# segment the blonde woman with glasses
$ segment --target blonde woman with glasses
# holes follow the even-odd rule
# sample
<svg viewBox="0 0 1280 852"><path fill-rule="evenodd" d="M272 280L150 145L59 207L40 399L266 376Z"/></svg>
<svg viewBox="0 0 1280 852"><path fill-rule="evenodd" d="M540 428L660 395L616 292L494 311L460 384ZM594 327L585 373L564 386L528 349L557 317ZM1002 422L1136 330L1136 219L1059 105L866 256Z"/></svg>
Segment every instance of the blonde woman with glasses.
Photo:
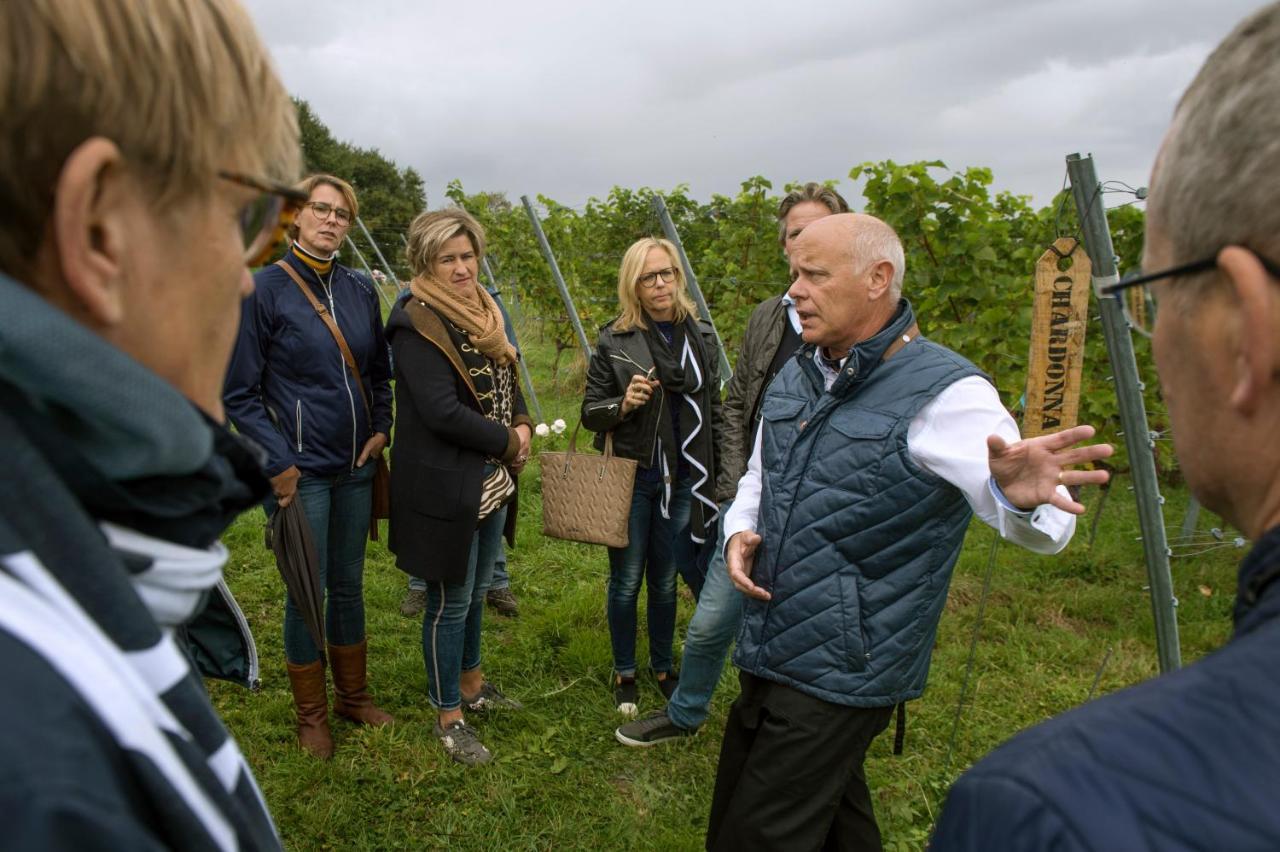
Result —
<svg viewBox="0 0 1280 852"><path fill-rule="evenodd" d="M227 412L238 430L265 448L273 495L267 502L268 514L299 498L314 536L326 604L326 637L335 693L334 712L358 724L385 725L393 718L375 706L368 691L363 576L375 467L390 434L392 419L390 365L378 298L370 281L337 262L338 251L359 210L355 192L345 180L329 175L312 175L299 185L306 198L291 227L292 245L283 258L256 273L254 292L243 304L241 324L224 393ZM288 598L284 622L284 645L301 746L317 756L328 759L333 753L324 663L295 602ZM359 371L351 370L332 330L313 305L314 299L335 323Z"/></svg>
<svg viewBox="0 0 1280 852"><path fill-rule="evenodd" d="M621 714L634 717L638 710L636 647L637 601L641 584L646 581L650 665L662 694L669 700L678 682L673 657L677 569L687 577L696 573L697 547L715 534L718 513L714 491L721 434L720 357L712 327L698 318L688 293L673 244L659 238L643 238L628 248L620 266L618 285L620 315L601 329L596 352L590 363L581 411L583 425L597 433L596 446L603 449L605 433L612 432L615 454L638 461L626 548L609 548L610 574L606 598L613 657L614 705Z"/></svg>

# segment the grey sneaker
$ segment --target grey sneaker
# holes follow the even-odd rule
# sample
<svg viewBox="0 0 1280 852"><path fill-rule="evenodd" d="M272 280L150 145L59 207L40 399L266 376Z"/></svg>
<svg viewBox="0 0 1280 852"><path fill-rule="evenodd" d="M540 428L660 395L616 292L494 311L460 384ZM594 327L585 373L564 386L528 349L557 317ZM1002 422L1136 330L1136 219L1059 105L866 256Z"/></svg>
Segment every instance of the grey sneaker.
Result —
<svg viewBox="0 0 1280 852"><path fill-rule="evenodd" d="M518 602L508 587L500 589L491 589L486 592L486 603L500 615L513 618L518 616Z"/></svg>
<svg viewBox="0 0 1280 852"><path fill-rule="evenodd" d="M468 766L485 764L492 759L492 754L479 740L477 731L462 720L456 720L443 729L437 721L434 727L434 733L453 760Z"/></svg>
<svg viewBox="0 0 1280 852"><path fill-rule="evenodd" d="M400 606L400 615L411 618L421 615L424 611L426 607L426 593L425 589L409 589Z"/></svg>
<svg viewBox="0 0 1280 852"><path fill-rule="evenodd" d="M480 712L496 709L518 710L523 709L523 705L514 699L507 697L495 686L486 680L482 682L482 687L475 697L463 698L463 704L469 711Z"/></svg>
<svg viewBox="0 0 1280 852"><path fill-rule="evenodd" d="M685 729L674 724L664 711L657 711L643 718L624 724L615 730L615 738L623 745L637 747L647 747L669 740L696 735L696 729Z"/></svg>

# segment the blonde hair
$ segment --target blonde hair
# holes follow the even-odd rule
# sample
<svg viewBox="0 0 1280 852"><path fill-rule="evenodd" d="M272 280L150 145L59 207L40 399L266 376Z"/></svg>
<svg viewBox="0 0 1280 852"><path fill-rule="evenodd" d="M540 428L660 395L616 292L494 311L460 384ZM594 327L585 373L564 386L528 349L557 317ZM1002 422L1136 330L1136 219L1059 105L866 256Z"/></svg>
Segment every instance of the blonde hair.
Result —
<svg viewBox="0 0 1280 852"><path fill-rule="evenodd" d="M106 137L120 148L130 169L148 185L160 210L211 190L221 170L230 169L281 182L293 182L301 168L296 113L245 10L234 0L23 0L0 4L0 114L5 118L0 144L0 269L17 272L29 264L42 241L61 168L74 149L90 137Z"/></svg>
<svg viewBox="0 0 1280 852"><path fill-rule="evenodd" d="M341 193L351 213L352 224L358 216L359 208L357 197L354 188L346 181L330 174L311 174L298 183L296 188L305 193L309 198L317 187L323 185L330 186ZM289 235L291 239L297 239L299 225L296 219L290 224Z"/></svg>
<svg viewBox="0 0 1280 852"><path fill-rule="evenodd" d="M618 295L621 312L612 327L618 331L627 331L635 328L646 329L644 309L639 296L639 278L645 265L648 252L654 248L660 248L666 252L675 271L675 280L673 284L674 322L683 322L688 316L696 316L696 310L686 288L683 274L675 247L672 243L662 238L646 237L635 242L625 252L620 266L618 284Z"/></svg>
<svg viewBox="0 0 1280 852"><path fill-rule="evenodd" d="M430 277L432 266L439 255L444 243L460 235L466 235L476 253L478 262L484 257L486 242L484 229L474 217L462 208L450 207L442 210L420 213L410 225L406 240L405 255L414 276Z"/></svg>

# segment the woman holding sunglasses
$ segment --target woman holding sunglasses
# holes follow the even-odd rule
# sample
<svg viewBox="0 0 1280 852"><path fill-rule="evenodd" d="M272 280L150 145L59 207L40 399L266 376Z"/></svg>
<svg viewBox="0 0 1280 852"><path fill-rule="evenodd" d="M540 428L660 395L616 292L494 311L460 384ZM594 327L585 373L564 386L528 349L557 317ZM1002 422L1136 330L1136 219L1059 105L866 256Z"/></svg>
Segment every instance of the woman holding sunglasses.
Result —
<svg viewBox="0 0 1280 852"><path fill-rule="evenodd" d="M346 181L330 175L312 175L299 185L307 199L289 227L293 242L283 258L256 273L254 292L243 304L240 328L224 393L225 408L236 428L264 448L274 496L268 500L268 513L299 499L313 532L327 604L326 634L335 690L334 712L359 724L385 725L393 719L374 705L367 688L363 587L364 557L376 463L388 441L392 420L390 365L377 293L370 282L336 261L338 251L359 210L354 190ZM301 745L318 757L332 756L324 664L293 599L286 600L284 643ZM333 320L348 352L344 352L323 313Z"/></svg>
<svg viewBox="0 0 1280 852"><path fill-rule="evenodd" d="M641 580L648 580L647 605L650 664L663 695L669 699L677 684L672 648L675 623L677 566L692 571L696 558L696 546L714 535L717 515L714 491L721 426L719 353L711 325L700 320L687 293L674 246L664 239L644 238L633 244L623 256L617 284L621 315L601 330L597 350L590 363L581 413L583 425L597 433L596 446L603 449L605 433L612 431L614 453L638 462L629 523L629 546L609 549L610 574L606 607L614 659L614 701L620 713L633 717L639 708L636 681L636 609Z"/></svg>

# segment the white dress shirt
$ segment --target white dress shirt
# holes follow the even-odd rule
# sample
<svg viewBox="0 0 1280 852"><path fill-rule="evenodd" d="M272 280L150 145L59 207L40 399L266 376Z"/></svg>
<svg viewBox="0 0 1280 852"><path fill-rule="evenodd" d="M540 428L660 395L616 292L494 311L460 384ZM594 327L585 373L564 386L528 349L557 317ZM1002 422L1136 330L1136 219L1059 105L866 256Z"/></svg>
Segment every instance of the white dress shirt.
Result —
<svg viewBox="0 0 1280 852"><path fill-rule="evenodd" d="M915 464L954 485L963 494L976 516L998 531L1002 537L1036 553L1051 554L1062 551L1074 533L1076 516L1046 503L1028 512L1017 510L1001 493L989 471L987 437L995 433L1011 443L1021 440L1017 425L1002 404L994 387L982 377L970 376L955 381L922 408L908 426L907 448ZM737 532L757 530L761 490L761 428L757 433L747 471L739 482L736 497L723 523L726 544ZM838 376L815 351L814 358L823 374L828 391ZM1059 493L1068 493L1059 485Z"/></svg>

